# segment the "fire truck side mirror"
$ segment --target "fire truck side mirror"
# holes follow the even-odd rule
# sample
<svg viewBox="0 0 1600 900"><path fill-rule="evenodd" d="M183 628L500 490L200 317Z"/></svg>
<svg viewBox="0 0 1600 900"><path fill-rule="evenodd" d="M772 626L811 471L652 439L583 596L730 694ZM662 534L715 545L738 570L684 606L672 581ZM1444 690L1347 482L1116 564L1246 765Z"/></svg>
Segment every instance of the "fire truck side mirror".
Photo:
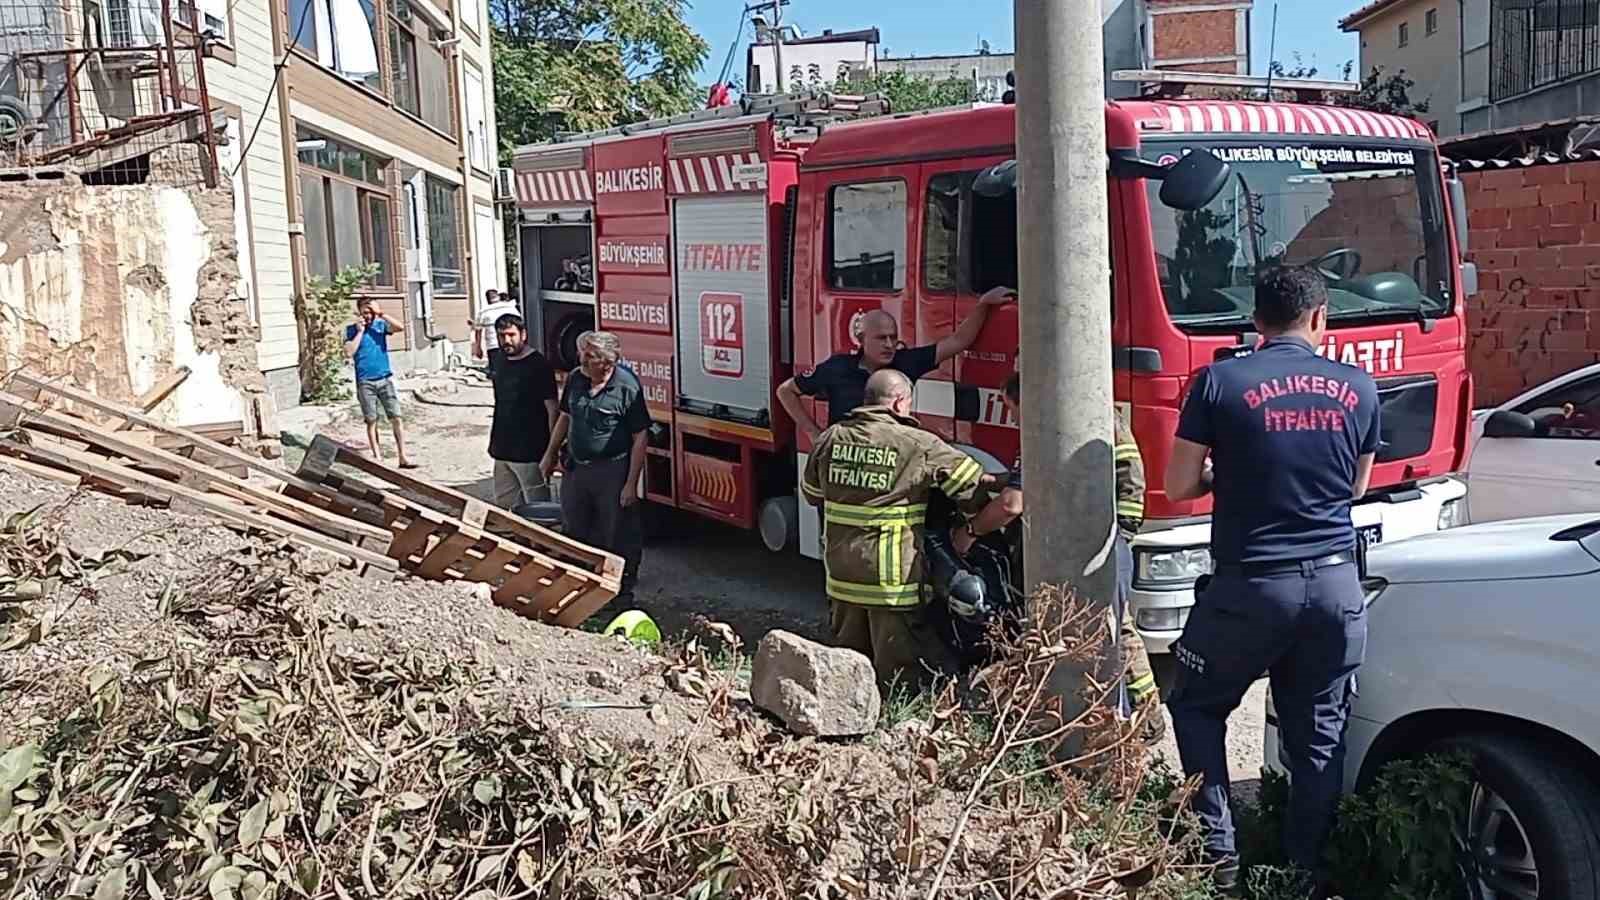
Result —
<svg viewBox="0 0 1600 900"><path fill-rule="evenodd" d="M1458 245L1458 254L1465 255L1469 250L1469 224L1468 217L1469 213L1464 182L1459 178L1452 177L1446 181L1451 209L1450 210Z"/></svg>
<svg viewBox="0 0 1600 900"><path fill-rule="evenodd" d="M1159 199L1168 207L1182 211L1193 211L1205 207L1223 190L1231 173L1229 165L1207 150L1200 148L1187 153L1182 159L1165 169Z"/></svg>

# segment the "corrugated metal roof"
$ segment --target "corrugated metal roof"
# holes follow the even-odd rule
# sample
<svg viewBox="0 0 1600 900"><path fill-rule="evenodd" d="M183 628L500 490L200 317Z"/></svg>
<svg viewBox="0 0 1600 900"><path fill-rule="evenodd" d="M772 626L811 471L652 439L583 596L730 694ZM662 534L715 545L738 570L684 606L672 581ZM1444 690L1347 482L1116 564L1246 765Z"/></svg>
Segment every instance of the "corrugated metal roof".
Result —
<svg viewBox="0 0 1600 900"><path fill-rule="evenodd" d="M1531 167L1544 165L1583 162L1600 162L1600 148L1559 154L1550 153L1540 154L1517 158L1480 160L1452 160L1453 164L1466 171L1481 171Z"/></svg>

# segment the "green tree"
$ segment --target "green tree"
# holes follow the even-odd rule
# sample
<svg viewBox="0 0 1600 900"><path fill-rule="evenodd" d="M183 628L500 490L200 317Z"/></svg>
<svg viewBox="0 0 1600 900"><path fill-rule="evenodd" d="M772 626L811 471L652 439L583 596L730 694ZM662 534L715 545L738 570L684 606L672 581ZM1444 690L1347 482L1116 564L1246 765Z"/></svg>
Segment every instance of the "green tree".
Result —
<svg viewBox="0 0 1600 900"><path fill-rule="evenodd" d="M1431 105L1428 100L1412 100L1408 92L1415 87L1415 81L1407 77L1404 68L1386 76L1381 67L1376 67L1362 80L1360 93L1346 97L1340 104L1376 112L1416 118L1428 113Z"/></svg>
<svg viewBox="0 0 1600 900"><path fill-rule="evenodd" d="M694 75L708 54L708 44L684 22L687 0L490 0L495 59L495 100L502 161L507 165L515 146L551 139L557 132L594 130L693 109L702 99Z"/></svg>
<svg viewBox="0 0 1600 900"><path fill-rule="evenodd" d="M1361 79L1359 93L1338 96L1333 100L1339 106L1415 118L1428 113L1430 105L1428 100L1412 100L1409 93L1417 84L1401 69L1386 75L1382 67L1375 67ZM1306 64L1299 54L1294 54L1291 67L1276 61L1271 64L1271 72L1275 78L1294 79L1313 79L1319 75L1318 66ZM1350 81L1356 67L1354 61L1346 61L1341 68L1339 78L1345 81ZM1277 99L1292 99L1286 95Z"/></svg>
<svg viewBox="0 0 1600 900"><path fill-rule="evenodd" d="M357 293L375 277L379 268L375 263L344 268L327 281L315 275L309 279L305 290L299 297L299 318L305 330L302 345L302 400L315 403L330 402L345 398L345 329L355 314L354 299Z"/></svg>
<svg viewBox="0 0 1600 900"><path fill-rule="evenodd" d="M833 88L839 93L879 93L889 100L891 111L898 113L965 105L980 100L991 101L999 98L980 96L972 80L959 78L931 78L914 76L900 71L877 72L865 80L841 81Z"/></svg>

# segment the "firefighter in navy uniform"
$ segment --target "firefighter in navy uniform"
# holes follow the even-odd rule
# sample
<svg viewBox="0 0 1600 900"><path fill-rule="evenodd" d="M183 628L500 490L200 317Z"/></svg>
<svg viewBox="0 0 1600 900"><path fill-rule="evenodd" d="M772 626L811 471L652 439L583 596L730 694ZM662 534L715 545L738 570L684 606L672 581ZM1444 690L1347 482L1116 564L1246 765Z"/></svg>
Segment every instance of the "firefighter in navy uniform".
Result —
<svg viewBox="0 0 1600 900"><path fill-rule="evenodd" d="M902 681L915 685L931 675L948 674L952 665L940 636L927 619L921 591L925 521L930 493L936 489L967 509L979 503L978 491L989 481L979 463L926 430L910 415L913 389L909 378L894 369L881 369L868 378L864 394L865 404L823 432L808 459L801 486L807 502L820 506L824 527L824 561L831 628L836 644L868 655L884 685Z"/></svg>
<svg viewBox="0 0 1600 900"><path fill-rule="evenodd" d="M1366 643L1366 617L1356 561L1358 539L1349 508L1366 490L1380 439L1377 387L1366 371L1317 357L1327 326L1327 285L1312 269L1283 267L1263 272L1255 287L1255 322L1264 342L1251 354L1215 363L1195 377L1181 416L1165 482L1168 498L1181 502L1213 493L1212 548L1215 572L1196 586L1196 603L1174 651L1177 668L1168 703L1185 772L1204 779L1191 804L1208 831L1205 848L1219 887L1237 889L1239 874L1229 802L1226 719L1262 672L1268 673L1291 780L1283 843L1292 862L1314 876L1342 787L1345 725Z"/></svg>
<svg viewBox="0 0 1600 900"><path fill-rule="evenodd" d="M837 424L862 403L867 380L872 373L886 369L900 371L914 387L918 380L971 348L980 335L992 309L1016 301L1016 291L1005 287L997 287L985 292L972 312L953 333L933 344L909 348L900 346L898 324L892 315L882 310L872 310L862 317L857 337L861 348L855 352L835 354L809 372L799 374L780 385L777 394L779 401L802 432L815 442L822 430L802 404L803 397L820 397L828 403L828 425Z"/></svg>

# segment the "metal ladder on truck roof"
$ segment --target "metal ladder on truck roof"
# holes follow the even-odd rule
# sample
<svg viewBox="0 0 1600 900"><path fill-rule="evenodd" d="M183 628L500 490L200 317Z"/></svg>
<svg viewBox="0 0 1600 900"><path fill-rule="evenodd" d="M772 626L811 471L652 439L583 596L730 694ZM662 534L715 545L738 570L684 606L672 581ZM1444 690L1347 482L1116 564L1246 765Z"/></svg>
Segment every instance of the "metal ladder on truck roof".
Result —
<svg viewBox="0 0 1600 900"><path fill-rule="evenodd" d="M870 117L890 113L889 99L878 94L851 95L808 89L788 94L746 95L733 105L663 117L591 132L558 134L552 142L519 148L518 153L544 147L595 140L600 138L638 135L669 128L759 116L784 120L791 123L819 126L832 121Z"/></svg>

